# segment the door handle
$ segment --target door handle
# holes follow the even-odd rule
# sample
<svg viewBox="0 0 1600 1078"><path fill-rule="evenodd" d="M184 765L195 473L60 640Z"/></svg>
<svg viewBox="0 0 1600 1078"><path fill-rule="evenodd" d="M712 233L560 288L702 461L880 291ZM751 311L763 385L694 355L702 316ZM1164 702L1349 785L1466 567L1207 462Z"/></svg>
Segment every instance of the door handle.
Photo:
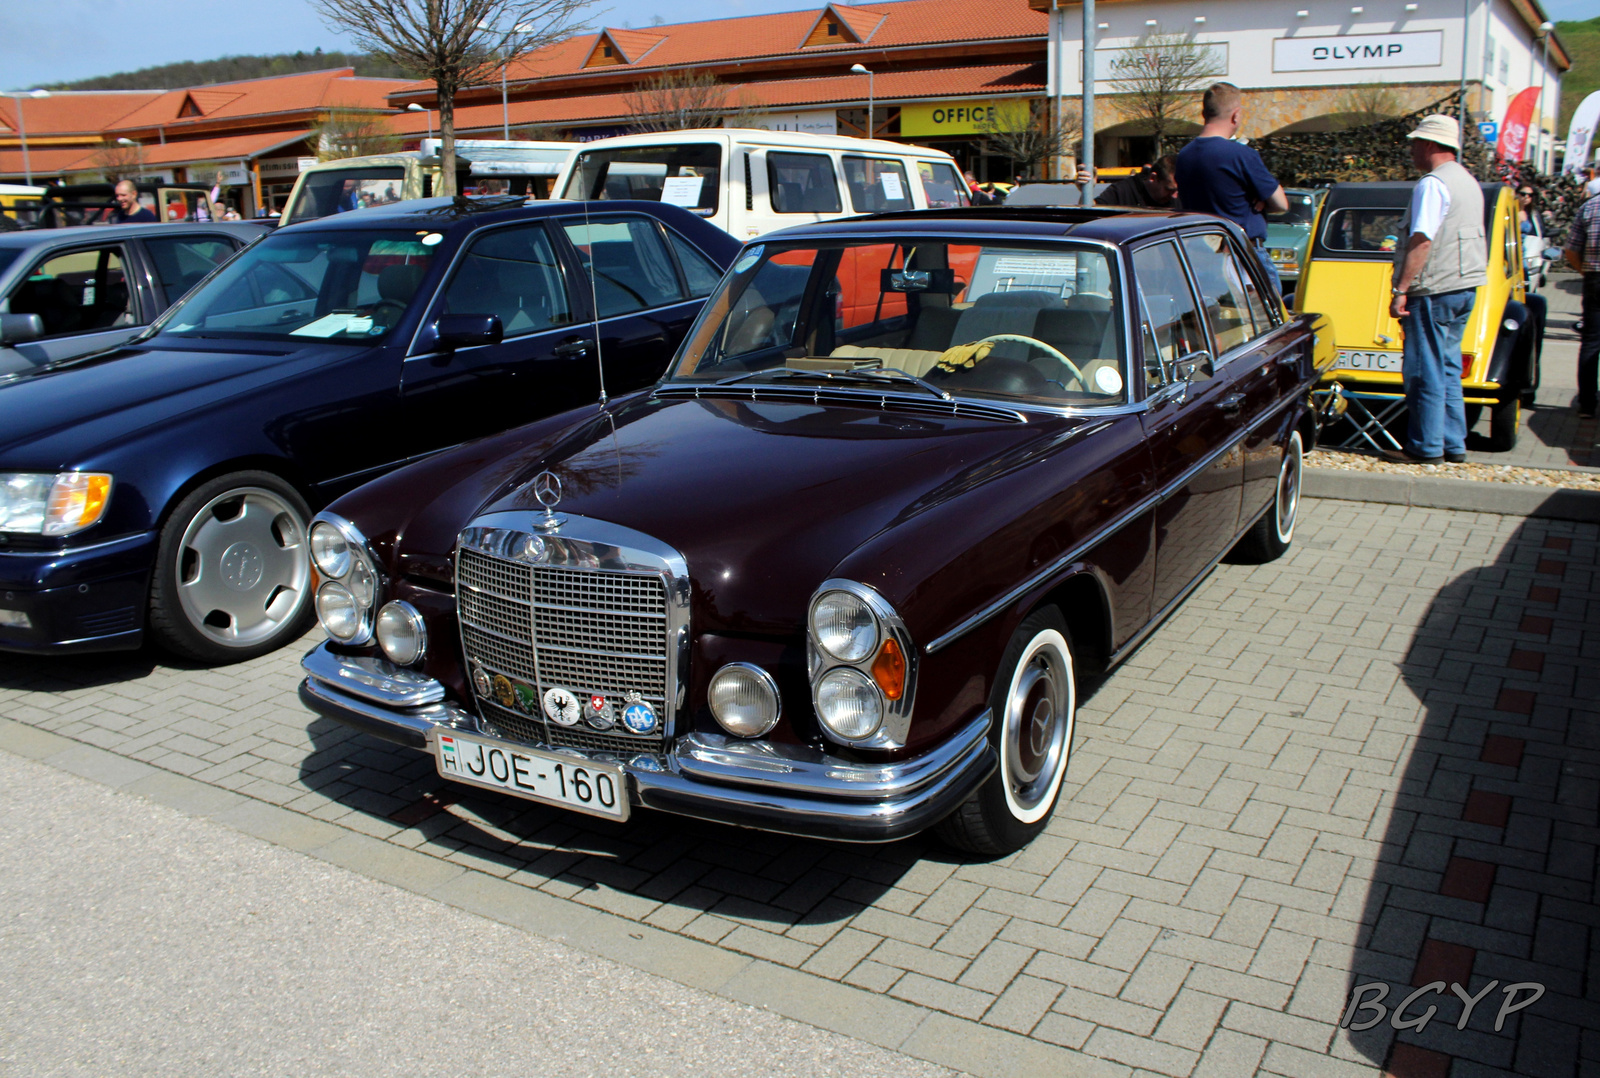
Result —
<svg viewBox="0 0 1600 1078"><path fill-rule="evenodd" d="M1216 401L1216 407L1226 414L1234 414L1239 411L1245 399L1244 393L1232 393Z"/></svg>
<svg viewBox="0 0 1600 1078"><path fill-rule="evenodd" d="M579 356L587 354L591 348L588 340L584 338L572 338L554 347L553 352L556 356L565 357Z"/></svg>

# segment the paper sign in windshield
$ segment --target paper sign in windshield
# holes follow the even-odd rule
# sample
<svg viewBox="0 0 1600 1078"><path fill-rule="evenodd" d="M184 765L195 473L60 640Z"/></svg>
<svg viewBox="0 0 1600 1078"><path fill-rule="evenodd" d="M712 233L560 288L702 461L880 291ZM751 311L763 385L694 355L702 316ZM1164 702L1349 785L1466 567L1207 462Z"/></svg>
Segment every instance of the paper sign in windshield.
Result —
<svg viewBox="0 0 1600 1078"><path fill-rule="evenodd" d="M699 205L704 178L700 176L681 176L664 178L660 202L687 207L695 207Z"/></svg>
<svg viewBox="0 0 1600 1078"><path fill-rule="evenodd" d="M893 200L899 200L904 198L904 191L900 176L896 173L887 171L880 174L880 180L886 198Z"/></svg>
<svg viewBox="0 0 1600 1078"><path fill-rule="evenodd" d="M290 335L327 338L346 331L365 333L371 328L372 322L371 318L348 312L334 312L292 331Z"/></svg>
<svg viewBox="0 0 1600 1078"><path fill-rule="evenodd" d="M994 272L1001 276L1039 276L1044 277L1073 275L1076 271L1076 258L1036 258L1002 257L997 259L994 264Z"/></svg>

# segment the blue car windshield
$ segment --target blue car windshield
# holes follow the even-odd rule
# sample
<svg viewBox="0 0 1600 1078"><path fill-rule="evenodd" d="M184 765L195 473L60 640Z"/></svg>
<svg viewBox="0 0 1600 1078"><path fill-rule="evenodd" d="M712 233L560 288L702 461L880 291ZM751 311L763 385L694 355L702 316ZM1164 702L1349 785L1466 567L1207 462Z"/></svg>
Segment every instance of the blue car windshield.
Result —
<svg viewBox="0 0 1600 1078"><path fill-rule="evenodd" d="M414 230L355 230L343 232L318 231L277 233L241 253L162 319L159 331L178 337L235 338L296 342L320 340L357 344L374 343L384 338L408 308L433 260L441 234Z"/></svg>

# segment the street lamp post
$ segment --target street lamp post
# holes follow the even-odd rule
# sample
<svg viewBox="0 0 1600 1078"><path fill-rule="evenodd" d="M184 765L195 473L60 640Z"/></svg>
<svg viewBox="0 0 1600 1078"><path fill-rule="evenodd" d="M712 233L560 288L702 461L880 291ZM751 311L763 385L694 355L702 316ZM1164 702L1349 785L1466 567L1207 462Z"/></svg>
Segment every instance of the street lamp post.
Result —
<svg viewBox="0 0 1600 1078"><path fill-rule="evenodd" d="M25 118L22 103L25 98L42 98L50 96L50 91L41 88L30 91L16 92L5 92L3 96L11 97L16 103L18 130L26 185L32 186L31 164L27 147Z"/></svg>
<svg viewBox="0 0 1600 1078"><path fill-rule="evenodd" d="M1543 58L1541 70L1539 109L1540 113L1540 121L1538 133L1538 157L1535 163L1541 172L1549 172L1549 164L1545 160L1550 140L1545 137L1543 122L1550 104L1545 91L1548 82L1549 52L1550 35L1555 27L1552 22L1546 21L1540 24L1539 30L1543 40Z"/></svg>
<svg viewBox="0 0 1600 1078"><path fill-rule="evenodd" d="M874 81L874 73L861 64L856 62L850 69L852 73L868 75L869 83L869 104L866 131L866 138L874 138L874 106L875 102Z"/></svg>
<svg viewBox="0 0 1600 1078"><path fill-rule="evenodd" d="M431 140L433 137L433 131L431 117L431 111L417 103L412 103L407 106L407 111L414 112L422 112L427 116L428 132L427 138Z"/></svg>

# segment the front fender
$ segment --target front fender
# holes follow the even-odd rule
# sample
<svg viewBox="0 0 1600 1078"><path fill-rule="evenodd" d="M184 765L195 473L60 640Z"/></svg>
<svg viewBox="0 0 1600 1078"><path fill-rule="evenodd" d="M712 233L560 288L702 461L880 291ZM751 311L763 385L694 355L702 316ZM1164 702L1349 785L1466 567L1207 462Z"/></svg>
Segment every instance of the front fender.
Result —
<svg viewBox="0 0 1600 1078"><path fill-rule="evenodd" d="M1532 349L1521 345L1531 340L1537 324L1536 317L1524 303L1508 299L1496 328L1495 345L1487 373L1487 379L1506 388L1525 388L1532 375L1531 365Z"/></svg>

